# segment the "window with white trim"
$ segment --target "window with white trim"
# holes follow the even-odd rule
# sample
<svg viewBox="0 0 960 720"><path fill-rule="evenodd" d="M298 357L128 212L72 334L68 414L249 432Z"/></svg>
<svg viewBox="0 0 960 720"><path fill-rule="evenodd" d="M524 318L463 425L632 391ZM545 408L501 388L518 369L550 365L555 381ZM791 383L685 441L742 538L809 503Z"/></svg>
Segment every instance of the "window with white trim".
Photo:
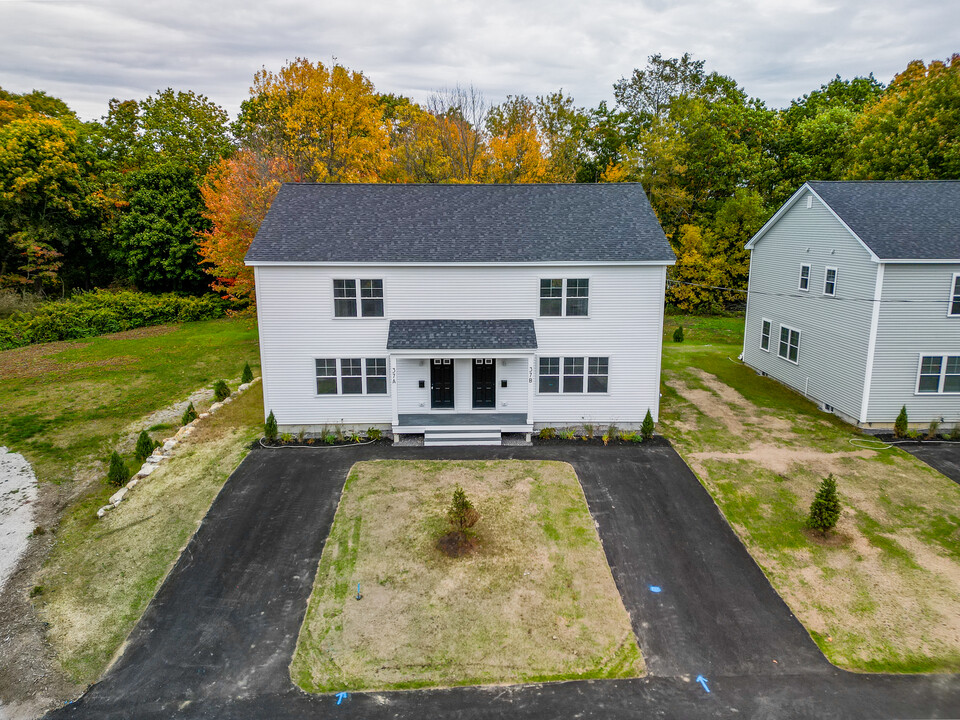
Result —
<svg viewBox="0 0 960 720"><path fill-rule="evenodd" d="M827 267L825 271L823 295L828 296L835 296L836 292L837 276L837 269L835 268Z"/></svg>
<svg viewBox="0 0 960 720"><path fill-rule="evenodd" d="M778 356L793 363L798 364L799 347L800 337L800 331L781 324L778 351Z"/></svg>
<svg viewBox="0 0 960 720"><path fill-rule="evenodd" d="M769 352L770 348L770 339L772 323L767 319L762 319L761 329L760 346L762 350Z"/></svg>
<svg viewBox="0 0 960 720"><path fill-rule="evenodd" d="M798 289L802 291L808 291L810 278L811 268L810 264L803 264L801 265Z"/></svg>
<svg viewBox="0 0 960 720"><path fill-rule="evenodd" d="M558 279L540 279L540 317L581 316L588 316L589 294L589 278L576 278Z"/></svg>
<svg viewBox="0 0 960 720"><path fill-rule="evenodd" d="M383 283L382 279L333 279L335 317L384 317L384 304ZM358 296L358 284L360 292Z"/></svg>
<svg viewBox="0 0 960 720"><path fill-rule="evenodd" d="M918 374L917 389L917 394L947 394L960 393L960 356L944 355L921 355Z"/></svg>
<svg viewBox="0 0 960 720"><path fill-rule="evenodd" d="M540 393L562 393L567 394L604 393L608 392L609 376L609 357L581 357L540 357L539 362L539 380L538 387Z"/></svg>
<svg viewBox="0 0 960 720"><path fill-rule="evenodd" d="M953 316L960 316L960 273L955 273L953 276L952 288L950 304L950 309L948 315Z"/></svg>
<svg viewBox="0 0 960 720"><path fill-rule="evenodd" d="M315 360L317 388L317 395L334 395L387 394L386 371L386 358L326 358Z"/></svg>

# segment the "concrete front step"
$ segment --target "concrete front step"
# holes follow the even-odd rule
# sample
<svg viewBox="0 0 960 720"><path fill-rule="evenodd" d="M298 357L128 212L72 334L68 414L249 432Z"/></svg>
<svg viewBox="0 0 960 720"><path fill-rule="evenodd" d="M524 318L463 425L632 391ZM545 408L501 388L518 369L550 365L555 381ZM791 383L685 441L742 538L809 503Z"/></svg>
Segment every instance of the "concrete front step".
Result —
<svg viewBox="0 0 960 720"><path fill-rule="evenodd" d="M461 430L435 429L431 428L424 431L424 446L484 445L502 445L502 432L487 430Z"/></svg>

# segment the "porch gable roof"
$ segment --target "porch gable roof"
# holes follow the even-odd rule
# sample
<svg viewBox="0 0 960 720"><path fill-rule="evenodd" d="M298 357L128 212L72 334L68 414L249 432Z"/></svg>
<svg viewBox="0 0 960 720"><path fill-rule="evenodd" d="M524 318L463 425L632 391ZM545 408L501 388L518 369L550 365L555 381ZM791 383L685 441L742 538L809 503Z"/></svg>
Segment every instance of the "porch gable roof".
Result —
<svg viewBox="0 0 960 720"><path fill-rule="evenodd" d="M420 320L390 320L387 344L387 350L537 350L537 340L533 319L459 320L424 319Z"/></svg>

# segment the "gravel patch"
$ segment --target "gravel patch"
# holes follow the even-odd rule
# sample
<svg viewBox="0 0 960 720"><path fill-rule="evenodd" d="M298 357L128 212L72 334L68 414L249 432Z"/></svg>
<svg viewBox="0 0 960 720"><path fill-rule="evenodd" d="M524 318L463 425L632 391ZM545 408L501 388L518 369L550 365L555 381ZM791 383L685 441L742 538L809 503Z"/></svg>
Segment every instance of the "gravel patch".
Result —
<svg viewBox="0 0 960 720"><path fill-rule="evenodd" d="M0 587L1 589L14 570L27 545L29 535L34 530L33 505L37 498L37 481L29 462L21 454L9 452L6 447L0 447Z"/></svg>

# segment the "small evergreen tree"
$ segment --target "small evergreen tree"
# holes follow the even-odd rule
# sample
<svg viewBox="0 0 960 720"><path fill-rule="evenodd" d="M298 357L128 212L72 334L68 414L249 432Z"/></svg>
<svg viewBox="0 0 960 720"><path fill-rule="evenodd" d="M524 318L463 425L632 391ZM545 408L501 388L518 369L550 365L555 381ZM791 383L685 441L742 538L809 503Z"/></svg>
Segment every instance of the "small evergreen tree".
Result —
<svg viewBox="0 0 960 720"><path fill-rule="evenodd" d="M651 411L648 409L641 426L641 434L644 440L649 440L653 436L655 427L654 420L653 422Z"/></svg>
<svg viewBox="0 0 960 720"><path fill-rule="evenodd" d="M673 334L673 341L677 343L682 343L684 340L684 333L682 325L676 328Z"/></svg>
<svg viewBox="0 0 960 720"><path fill-rule="evenodd" d="M124 461L118 453L114 451L110 458L108 474L107 478L111 485L122 487L127 481L130 475L129 471Z"/></svg>
<svg viewBox="0 0 960 720"><path fill-rule="evenodd" d="M278 425L273 411L271 411L268 416L264 424L264 434L267 440L274 441L278 434Z"/></svg>
<svg viewBox="0 0 960 720"><path fill-rule="evenodd" d="M153 451L156 445L149 435L146 430L142 430L138 437L135 450L135 457L137 458L138 462L142 464Z"/></svg>
<svg viewBox="0 0 960 720"><path fill-rule="evenodd" d="M181 420L181 425L187 425L194 420L198 419L198 415L191 400L183 414Z"/></svg>
<svg viewBox="0 0 960 720"><path fill-rule="evenodd" d="M242 384L250 383L253 379L253 375L252 370L250 367L249 362L246 362L242 372L241 379Z"/></svg>
<svg viewBox="0 0 960 720"><path fill-rule="evenodd" d="M228 386L225 381L221 379L216 381L213 388L215 402L221 402L231 394Z"/></svg>
<svg viewBox="0 0 960 720"><path fill-rule="evenodd" d="M901 438L906 436L908 431L908 416L905 404L898 415L894 424L894 433L895 437Z"/></svg>
<svg viewBox="0 0 960 720"><path fill-rule="evenodd" d="M824 534L835 527L841 512L841 506L836 487L832 474L823 480L811 504L807 525L812 529L818 530Z"/></svg>
<svg viewBox="0 0 960 720"><path fill-rule="evenodd" d="M466 495L462 487L458 484L454 491L450 508L448 510L448 519L452 527L454 532L464 533L469 528L473 526L479 517L479 515Z"/></svg>

